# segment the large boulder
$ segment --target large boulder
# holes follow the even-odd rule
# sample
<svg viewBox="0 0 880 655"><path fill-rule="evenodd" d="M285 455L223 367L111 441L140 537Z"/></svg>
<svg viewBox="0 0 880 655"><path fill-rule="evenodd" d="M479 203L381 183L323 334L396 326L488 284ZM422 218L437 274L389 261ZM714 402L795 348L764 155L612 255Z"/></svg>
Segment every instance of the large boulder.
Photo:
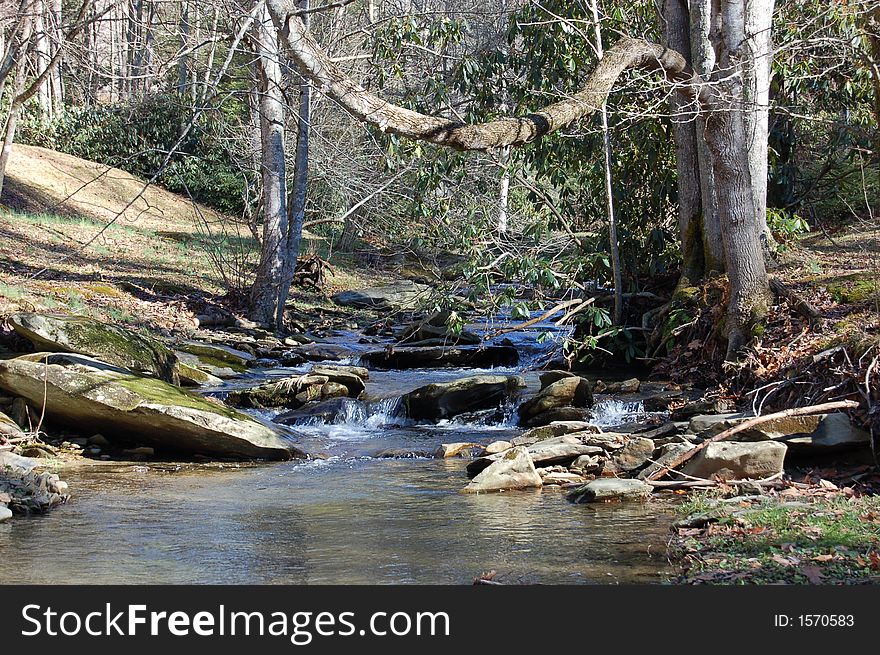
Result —
<svg viewBox="0 0 880 655"><path fill-rule="evenodd" d="M365 288L340 292L333 296L332 300L337 304L348 307L386 309L417 309L430 295L432 287L409 281L401 281L394 284L381 287Z"/></svg>
<svg viewBox="0 0 880 655"><path fill-rule="evenodd" d="M286 459L304 456L285 435L219 402L213 402L201 396L156 379L137 376L128 371L82 355L38 353L0 362L0 387L26 399L31 405L39 407L45 402L46 417L53 422L65 424L87 434L99 432L111 441L143 443L155 447L158 451L192 454L229 459Z"/></svg>
<svg viewBox="0 0 880 655"><path fill-rule="evenodd" d="M544 387L536 396L521 404L518 410L521 423L525 423L537 416L554 409L565 407L586 408L592 405L592 396L589 383L586 379L578 377L564 377Z"/></svg>
<svg viewBox="0 0 880 655"><path fill-rule="evenodd" d="M587 503L614 500L644 500L652 493L652 486L639 480L629 479L601 478L590 482L573 490L568 494L567 499L574 503Z"/></svg>
<svg viewBox="0 0 880 655"><path fill-rule="evenodd" d="M253 408L266 408L279 407L298 408L313 400L320 399L327 396L321 392L329 382L329 378L320 375L306 374L264 383L253 387L233 390L227 394L227 403L238 407Z"/></svg>
<svg viewBox="0 0 880 655"><path fill-rule="evenodd" d="M31 341L38 350L51 352L74 353L90 356L112 365L127 369L133 372L152 376L173 384L179 384L176 354L158 340L114 324L101 322L82 316L19 313L7 318L8 322L16 332Z"/></svg>
<svg viewBox="0 0 880 655"><path fill-rule="evenodd" d="M421 368L464 367L473 368L485 368L514 366L518 361L518 352L513 346L449 346L439 345L422 347L408 346L398 346L367 352L361 355L361 363L371 368L398 370Z"/></svg>
<svg viewBox="0 0 880 655"><path fill-rule="evenodd" d="M498 406L506 400L517 390L525 386L523 379L517 376L503 376L482 375L468 377L445 383L434 383L419 388L402 396L401 405L406 416L413 419L436 421L450 418L457 415Z"/></svg>
<svg viewBox="0 0 880 655"><path fill-rule="evenodd" d="M543 484L526 449L522 447L515 447L506 452L478 475L462 490L466 493L480 493L535 488L540 488Z"/></svg>
<svg viewBox="0 0 880 655"><path fill-rule="evenodd" d="M785 444L772 441L746 442L733 442L722 441L711 443L688 462L682 470L686 475L707 479L718 478L727 480L736 479L763 479L782 473L784 460L787 449Z"/></svg>
<svg viewBox="0 0 880 655"><path fill-rule="evenodd" d="M338 397L311 403L300 408L280 414L274 418L274 422L286 425L303 425L345 423L355 422L360 419L366 419L368 410L367 405L360 401L354 399Z"/></svg>

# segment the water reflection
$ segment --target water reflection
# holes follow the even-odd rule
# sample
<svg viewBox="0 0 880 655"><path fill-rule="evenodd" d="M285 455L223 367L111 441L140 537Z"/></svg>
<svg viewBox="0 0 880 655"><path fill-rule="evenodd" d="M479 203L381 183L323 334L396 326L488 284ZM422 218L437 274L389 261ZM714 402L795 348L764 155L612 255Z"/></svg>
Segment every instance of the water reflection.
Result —
<svg viewBox="0 0 880 655"><path fill-rule="evenodd" d="M457 492L464 485L463 461L341 459L327 463L292 463L224 468L194 466L175 471L131 466L72 472L67 476L76 495L71 503L43 517L20 519L0 527L0 583L355 583L468 583L483 571L494 569L507 581L551 583L602 582L658 582L665 565L663 554L669 509L661 504L614 506L572 506L556 491L471 496Z"/></svg>

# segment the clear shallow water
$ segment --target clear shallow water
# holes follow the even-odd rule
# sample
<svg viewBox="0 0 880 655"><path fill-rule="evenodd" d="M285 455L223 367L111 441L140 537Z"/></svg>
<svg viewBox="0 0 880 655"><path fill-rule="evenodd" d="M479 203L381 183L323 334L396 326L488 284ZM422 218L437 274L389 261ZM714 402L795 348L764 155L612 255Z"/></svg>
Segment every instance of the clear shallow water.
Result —
<svg viewBox="0 0 880 655"><path fill-rule="evenodd" d="M249 583L262 584L469 583L482 572L495 569L506 582L569 583L659 582L664 569L669 507L663 503L588 506L568 504L557 490L473 496L457 493L466 482L463 460L400 459L396 460L340 460L231 467L188 466L176 471L128 465L80 468L65 475L75 493L73 501L45 516L20 519L0 526L0 583Z"/></svg>
<svg viewBox="0 0 880 655"><path fill-rule="evenodd" d="M484 571L497 570L498 579L509 583L657 583L667 569L665 550L672 510L670 501L607 505L570 505L559 490L472 495L458 493L467 482L464 459L437 460L428 458L374 459L378 452L392 447L431 453L439 444L465 440L484 444L520 433L510 422L499 425L463 425L453 420L436 425L412 425L394 418L391 411L354 412L337 424L293 427L304 450L325 455L327 460L242 465L112 464L85 465L65 470L61 475L70 484L73 500L45 516L20 518L0 526L0 583L159 583L348 584L469 583ZM432 369L409 371L372 371L365 395L373 401L392 398L424 384L478 374L519 374L520 369ZM640 406L601 400L594 422L606 426L638 418ZM308 368L256 372L257 377L290 375ZM528 373L525 378L532 391L538 387L537 374ZM258 412L262 419L271 420L272 413Z"/></svg>

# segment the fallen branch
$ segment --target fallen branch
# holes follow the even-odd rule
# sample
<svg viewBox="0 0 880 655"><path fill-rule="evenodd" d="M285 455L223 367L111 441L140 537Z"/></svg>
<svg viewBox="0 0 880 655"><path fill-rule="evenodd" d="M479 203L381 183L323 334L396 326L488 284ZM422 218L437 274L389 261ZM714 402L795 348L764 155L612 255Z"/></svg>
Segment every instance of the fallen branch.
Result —
<svg viewBox="0 0 880 655"><path fill-rule="evenodd" d="M518 331L536 324L548 319L557 313L575 305L580 305L592 302L592 298L585 300L577 298L560 303L539 316L518 324L497 330L483 339L490 339L506 333Z"/></svg>
<svg viewBox="0 0 880 655"><path fill-rule="evenodd" d="M648 482L655 481L670 471L681 465L706 448L709 444L721 441L755 426L775 419L816 414L841 409L849 409L858 407L857 401L844 400L797 408L792 408L771 414L755 417L726 430L706 440L695 448L683 453L644 479Z"/></svg>
<svg viewBox="0 0 880 655"><path fill-rule="evenodd" d="M821 319L821 313L811 304L789 287L779 280L772 277L769 281L769 285L772 292L779 297L785 299L792 309L812 323Z"/></svg>

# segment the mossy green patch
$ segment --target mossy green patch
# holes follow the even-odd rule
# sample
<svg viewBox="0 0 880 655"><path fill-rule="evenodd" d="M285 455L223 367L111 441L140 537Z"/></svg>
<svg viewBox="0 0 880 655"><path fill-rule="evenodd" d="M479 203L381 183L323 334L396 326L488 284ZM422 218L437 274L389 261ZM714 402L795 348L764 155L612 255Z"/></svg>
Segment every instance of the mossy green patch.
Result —
<svg viewBox="0 0 880 655"><path fill-rule="evenodd" d="M840 277L825 284L826 288L836 302L844 304L859 304L871 301L876 301L880 296L878 292L879 286L877 273L863 272Z"/></svg>
<svg viewBox="0 0 880 655"><path fill-rule="evenodd" d="M117 384L136 394L145 401L151 403L184 407L221 415L234 420L246 420L253 421L252 417L220 404L209 401L199 394L182 389L156 379L131 376L127 376L113 381Z"/></svg>

